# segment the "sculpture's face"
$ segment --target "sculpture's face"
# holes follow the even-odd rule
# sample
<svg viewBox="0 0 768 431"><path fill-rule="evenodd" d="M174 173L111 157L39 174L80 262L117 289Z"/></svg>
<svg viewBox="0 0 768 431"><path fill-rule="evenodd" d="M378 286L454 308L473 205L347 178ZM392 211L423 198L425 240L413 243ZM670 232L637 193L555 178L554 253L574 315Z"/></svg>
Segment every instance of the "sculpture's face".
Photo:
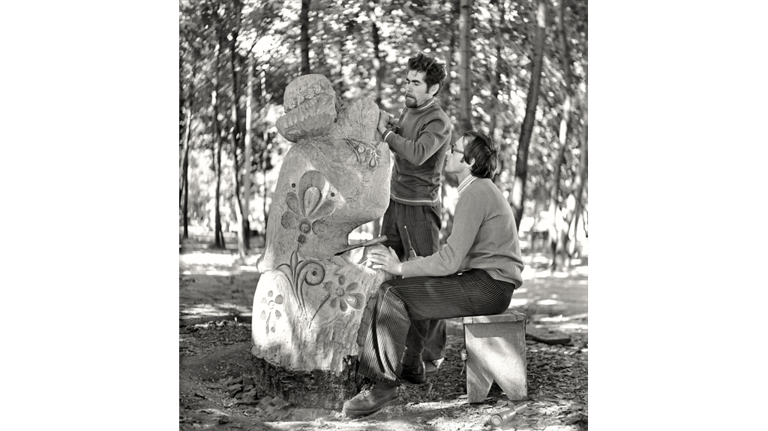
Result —
<svg viewBox="0 0 768 431"><path fill-rule="evenodd" d="M426 73L424 72L413 70L409 70L406 77L406 98L405 103L408 108L415 108L420 106L429 99L432 98L437 89L437 84L433 85L431 89L428 86L425 80Z"/></svg>

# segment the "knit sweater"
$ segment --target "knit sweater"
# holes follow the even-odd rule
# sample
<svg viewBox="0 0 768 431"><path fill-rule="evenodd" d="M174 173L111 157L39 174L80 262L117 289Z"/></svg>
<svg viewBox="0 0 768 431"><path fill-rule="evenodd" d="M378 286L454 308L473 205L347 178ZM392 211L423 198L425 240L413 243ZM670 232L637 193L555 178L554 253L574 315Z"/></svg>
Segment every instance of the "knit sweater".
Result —
<svg viewBox="0 0 768 431"><path fill-rule="evenodd" d="M517 229L511 208L495 184L489 179L481 179L470 175L460 186L459 199L456 206L452 233L443 247L436 253L425 258L402 263L402 274L404 278L419 276L444 276L472 269L483 269L494 279L515 284L516 288L523 284L522 275L523 265Z"/></svg>
<svg viewBox="0 0 768 431"><path fill-rule="evenodd" d="M449 119L434 98L417 108L404 108L400 116L397 128L384 132L383 138L388 144L393 152L395 161L393 168L390 190L391 199L402 204L416 206L425 205L429 206L436 205L439 201L440 189L440 178L451 136L452 126Z"/></svg>

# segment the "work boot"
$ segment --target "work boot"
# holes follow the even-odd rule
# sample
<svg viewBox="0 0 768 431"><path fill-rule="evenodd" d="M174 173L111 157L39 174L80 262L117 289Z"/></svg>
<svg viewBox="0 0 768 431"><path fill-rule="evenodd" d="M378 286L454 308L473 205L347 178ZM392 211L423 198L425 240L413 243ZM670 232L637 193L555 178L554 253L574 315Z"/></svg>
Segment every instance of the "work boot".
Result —
<svg viewBox="0 0 768 431"><path fill-rule="evenodd" d="M418 365L414 367L403 365L402 370L400 374L400 378L411 383L417 384L421 384L425 382L426 378L425 365L423 361L420 361Z"/></svg>
<svg viewBox="0 0 768 431"><path fill-rule="evenodd" d="M372 414L389 405L396 403L398 399L398 388L389 384L383 383L378 383L373 389L363 391L351 399L345 402L343 406L343 412L350 418L356 418Z"/></svg>

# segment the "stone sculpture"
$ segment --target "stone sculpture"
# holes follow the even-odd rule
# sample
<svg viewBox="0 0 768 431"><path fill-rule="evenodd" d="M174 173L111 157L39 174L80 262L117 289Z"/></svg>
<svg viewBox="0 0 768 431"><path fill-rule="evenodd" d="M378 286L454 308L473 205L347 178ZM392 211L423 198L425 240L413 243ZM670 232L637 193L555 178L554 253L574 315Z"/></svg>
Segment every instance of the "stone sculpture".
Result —
<svg viewBox="0 0 768 431"><path fill-rule="evenodd" d="M359 226L383 215L389 202L390 153L387 144L377 139L378 105L364 98L346 106L338 99L328 79L321 75L304 75L291 82L285 92L285 115L278 119L277 128L281 135L295 143L285 157L274 193L266 233L265 250L258 264L261 276L254 296L252 330L252 354L274 365L297 371L324 370L339 374L349 364L348 360L357 354L356 334L368 298L388 275L364 266L368 248L360 248L334 255L347 246L349 233Z"/></svg>

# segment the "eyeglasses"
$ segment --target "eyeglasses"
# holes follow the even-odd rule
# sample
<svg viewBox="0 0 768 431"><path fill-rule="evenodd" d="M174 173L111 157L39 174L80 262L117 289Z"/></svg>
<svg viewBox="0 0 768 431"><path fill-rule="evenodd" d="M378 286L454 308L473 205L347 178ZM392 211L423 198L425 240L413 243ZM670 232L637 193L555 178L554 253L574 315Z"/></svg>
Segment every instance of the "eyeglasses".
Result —
<svg viewBox="0 0 768 431"><path fill-rule="evenodd" d="M462 150L460 150L454 147L450 148L451 154L457 153L464 154L464 151Z"/></svg>

